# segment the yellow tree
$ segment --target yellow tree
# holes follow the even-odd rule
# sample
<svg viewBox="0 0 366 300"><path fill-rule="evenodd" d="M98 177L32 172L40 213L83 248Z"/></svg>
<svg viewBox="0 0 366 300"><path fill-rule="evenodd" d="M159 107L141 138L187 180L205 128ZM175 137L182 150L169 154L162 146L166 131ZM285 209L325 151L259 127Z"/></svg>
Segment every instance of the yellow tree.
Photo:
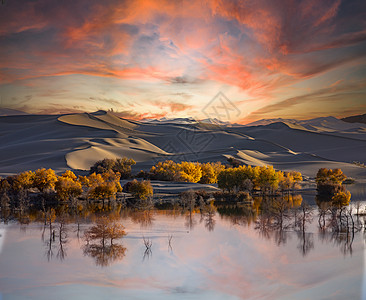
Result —
<svg viewBox="0 0 366 300"><path fill-rule="evenodd" d="M66 170L61 176L64 178L69 178L73 180L74 181L78 180L77 179L77 176L70 170Z"/></svg>
<svg viewBox="0 0 366 300"><path fill-rule="evenodd" d="M344 207L349 205L351 197L351 193L348 191L339 191L341 192L337 192L332 198L332 205L337 208L340 209L341 209Z"/></svg>
<svg viewBox="0 0 366 300"><path fill-rule="evenodd" d="M86 187L86 188L90 186L90 182L88 177L86 176L79 176L78 178L78 182L81 182L79 183L83 186L81 187Z"/></svg>
<svg viewBox="0 0 366 300"><path fill-rule="evenodd" d="M329 176L331 181L337 184L342 184L342 183L347 177L342 171L342 170L338 168L339 169L329 170Z"/></svg>
<svg viewBox="0 0 366 300"><path fill-rule="evenodd" d="M159 162L153 166L150 170L151 175L156 179L161 180L168 180L170 181L177 180L179 176L178 165L174 162L171 160L167 160L163 162Z"/></svg>
<svg viewBox="0 0 366 300"><path fill-rule="evenodd" d="M79 180L84 183L84 184L88 189L87 194L88 198L99 200L103 200L103 207L104 205L104 200L114 198L118 191L122 191L122 187L120 186L119 179L119 174L116 174L111 171L103 174L99 174L93 173L86 178L80 178Z"/></svg>
<svg viewBox="0 0 366 300"><path fill-rule="evenodd" d="M43 192L47 189L54 189L55 185L57 181L57 177L54 171L55 170L42 168L43 169L37 169L35 172L33 186L37 188L42 192Z"/></svg>
<svg viewBox="0 0 366 300"><path fill-rule="evenodd" d="M57 181L55 185L55 189L59 199L64 200L70 200L77 197L81 195L82 191L82 186L80 182L75 180L71 177L65 176L61 175L63 176L59 176Z"/></svg>
<svg viewBox="0 0 366 300"><path fill-rule="evenodd" d="M324 183L330 182L336 184L341 185L342 183L347 177L342 171L341 169L335 169L333 170L331 169L322 168L318 170L316 177L316 181L318 185Z"/></svg>
<svg viewBox="0 0 366 300"><path fill-rule="evenodd" d="M109 171L102 174L102 177L104 181L105 182L115 186L117 192L122 192L122 188L120 184L120 174L119 172L115 173L113 171L109 170Z"/></svg>
<svg viewBox="0 0 366 300"><path fill-rule="evenodd" d="M273 166L263 166L265 167L260 167L259 172L258 182L262 192L266 192L271 189L275 191L278 187L279 181L279 177L278 173L274 170Z"/></svg>
<svg viewBox="0 0 366 300"><path fill-rule="evenodd" d="M123 178L127 178L131 176L131 166L136 164L135 160L124 157L122 158L117 158L116 161L115 165L113 169L114 172L119 172L121 177Z"/></svg>
<svg viewBox="0 0 366 300"><path fill-rule="evenodd" d="M85 178L85 180L81 179L82 180L89 186L87 187L93 187L98 185L104 183L104 180L101 174L92 173L87 177L87 181Z"/></svg>
<svg viewBox="0 0 366 300"><path fill-rule="evenodd" d="M200 180L202 176L202 171L199 163L197 163L182 161L179 165L178 163L180 179L181 181L197 183Z"/></svg>
<svg viewBox="0 0 366 300"><path fill-rule="evenodd" d="M104 206L104 200L107 199L109 200L110 199L116 195L117 191L117 189L114 184L111 184L105 182L91 188L88 193L88 197L94 199L98 200L102 200Z"/></svg>
<svg viewBox="0 0 366 300"><path fill-rule="evenodd" d="M294 182L299 182L303 180L302 175L300 172L296 171L291 171L290 173L293 178Z"/></svg>
<svg viewBox="0 0 366 300"><path fill-rule="evenodd" d="M202 176L199 182L202 183L207 184L217 183L217 177L220 172L225 169L225 166L220 163L222 162L210 163L209 162L207 163L200 164L202 173Z"/></svg>
<svg viewBox="0 0 366 300"><path fill-rule="evenodd" d="M287 172L281 173L283 172L279 173L279 185L282 191L287 191L289 192L292 187L294 183L294 178L291 173Z"/></svg>
<svg viewBox="0 0 366 300"><path fill-rule="evenodd" d="M129 190L131 193L136 199L145 200L153 196L153 189L151 185L150 181L138 181L135 179L131 182Z"/></svg>
<svg viewBox="0 0 366 300"><path fill-rule="evenodd" d="M15 176L13 183L13 187L15 190L28 189L32 187L34 185L35 173L31 171L25 171L27 172L23 172Z"/></svg>

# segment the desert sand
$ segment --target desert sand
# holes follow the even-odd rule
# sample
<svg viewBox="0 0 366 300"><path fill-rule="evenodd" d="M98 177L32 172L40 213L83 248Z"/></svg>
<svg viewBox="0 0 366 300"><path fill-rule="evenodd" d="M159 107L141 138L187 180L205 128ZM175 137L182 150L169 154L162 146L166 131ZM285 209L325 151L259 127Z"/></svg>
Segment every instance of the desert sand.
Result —
<svg viewBox="0 0 366 300"><path fill-rule="evenodd" d="M109 112L99 111L94 113L88 113L57 115L24 115L0 117L0 176L8 175L27 170L34 170L41 167L52 168L59 172L69 169L78 170L88 170L93 163L104 158L112 158L126 156L137 161L132 171L147 170L159 160L171 159L177 161L187 160L200 162L217 161L226 162L227 157L233 157L247 164L254 165L271 165L280 170L296 170L312 178L320 167L333 168L341 168L348 176L362 180L366 179L366 168L353 163L353 161L366 162L366 124L356 123L347 123L332 117L320 118L306 121L286 120L267 120L248 125L219 125L191 120L165 120L161 122L138 122L120 118Z"/></svg>

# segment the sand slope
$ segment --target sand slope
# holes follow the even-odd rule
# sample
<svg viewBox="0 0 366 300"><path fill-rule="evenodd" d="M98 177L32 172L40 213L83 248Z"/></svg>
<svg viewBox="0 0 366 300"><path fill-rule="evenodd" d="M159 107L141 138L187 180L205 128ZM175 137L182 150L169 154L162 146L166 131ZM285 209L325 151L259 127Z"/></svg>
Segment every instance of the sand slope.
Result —
<svg viewBox="0 0 366 300"><path fill-rule="evenodd" d="M306 123L285 121L256 126L231 126L212 124L201 122L138 122L121 119L109 112L99 111L92 113L42 116L38 115L29 115L0 117L0 174L4 175L42 167L50 167L60 172L68 168L86 170L97 160L125 156L135 159L137 163L133 170L148 169L159 160L171 159L177 161L186 160L203 162L212 161L226 162L227 157L233 157L251 165L272 165L281 170L298 170L313 178L320 167L341 168L350 176L357 178L366 178L366 168L355 165L353 161L366 162L366 127L347 123L334 118L315 119Z"/></svg>

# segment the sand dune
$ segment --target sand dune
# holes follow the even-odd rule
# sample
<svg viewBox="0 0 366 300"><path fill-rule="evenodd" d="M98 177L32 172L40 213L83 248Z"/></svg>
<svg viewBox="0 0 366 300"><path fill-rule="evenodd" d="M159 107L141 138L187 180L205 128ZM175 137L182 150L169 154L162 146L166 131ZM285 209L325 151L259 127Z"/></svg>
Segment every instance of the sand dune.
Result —
<svg viewBox="0 0 366 300"><path fill-rule="evenodd" d="M255 126L231 126L212 124L201 122L176 122L167 119L163 122L138 122L121 119L109 112L99 111L94 113L40 116L36 115L29 115L0 117L0 174L4 175L42 167L50 167L60 172L68 168L86 170L97 160L125 156L135 159L137 163L133 170L148 169L159 160L171 159L177 161L186 160L203 162L212 161L226 162L227 157L233 157L247 164L256 165L272 165L276 168L284 170L298 170L313 178L320 167L342 168L349 176L366 179L366 169L351 163L356 160L365 163L366 143L366 125L361 127L356 123L344 125L338 122L344 122L334 118L315 119L306 123L287 121Z"/></svg>

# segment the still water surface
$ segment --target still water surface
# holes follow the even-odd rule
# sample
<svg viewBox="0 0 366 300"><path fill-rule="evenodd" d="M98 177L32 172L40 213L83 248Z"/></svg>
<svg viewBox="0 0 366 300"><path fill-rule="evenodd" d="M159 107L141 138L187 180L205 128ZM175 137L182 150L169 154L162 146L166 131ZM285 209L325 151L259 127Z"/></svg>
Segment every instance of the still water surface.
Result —
<svg viewBox="0 0 366 300"><path fill-rule="evenodd" d="M89 222L78 224L70 223L63 225L60 239L60 223L54 223L55 237L39 222L23 225L13 222L1 225L0 284L1 299L226 299L362 299L364 291L364 232L356 232L351 247L345 236L319 232L317 225L317 217L315 213L313 222L307 226L306 232L290 230L266 232L253 222L242 222L240 218L223 216L217 212L213 217L207 218L197 213L190 218L186 215L177 214L171 211L154 211L149 214L148 220L134 217L127 214L121 216L120 220L128 235L115 241L115 248L100 253L85 250L87 243L82 237L84 231L93 225ZM147 251L142 238L152 243L151 251Z"/></svg>

